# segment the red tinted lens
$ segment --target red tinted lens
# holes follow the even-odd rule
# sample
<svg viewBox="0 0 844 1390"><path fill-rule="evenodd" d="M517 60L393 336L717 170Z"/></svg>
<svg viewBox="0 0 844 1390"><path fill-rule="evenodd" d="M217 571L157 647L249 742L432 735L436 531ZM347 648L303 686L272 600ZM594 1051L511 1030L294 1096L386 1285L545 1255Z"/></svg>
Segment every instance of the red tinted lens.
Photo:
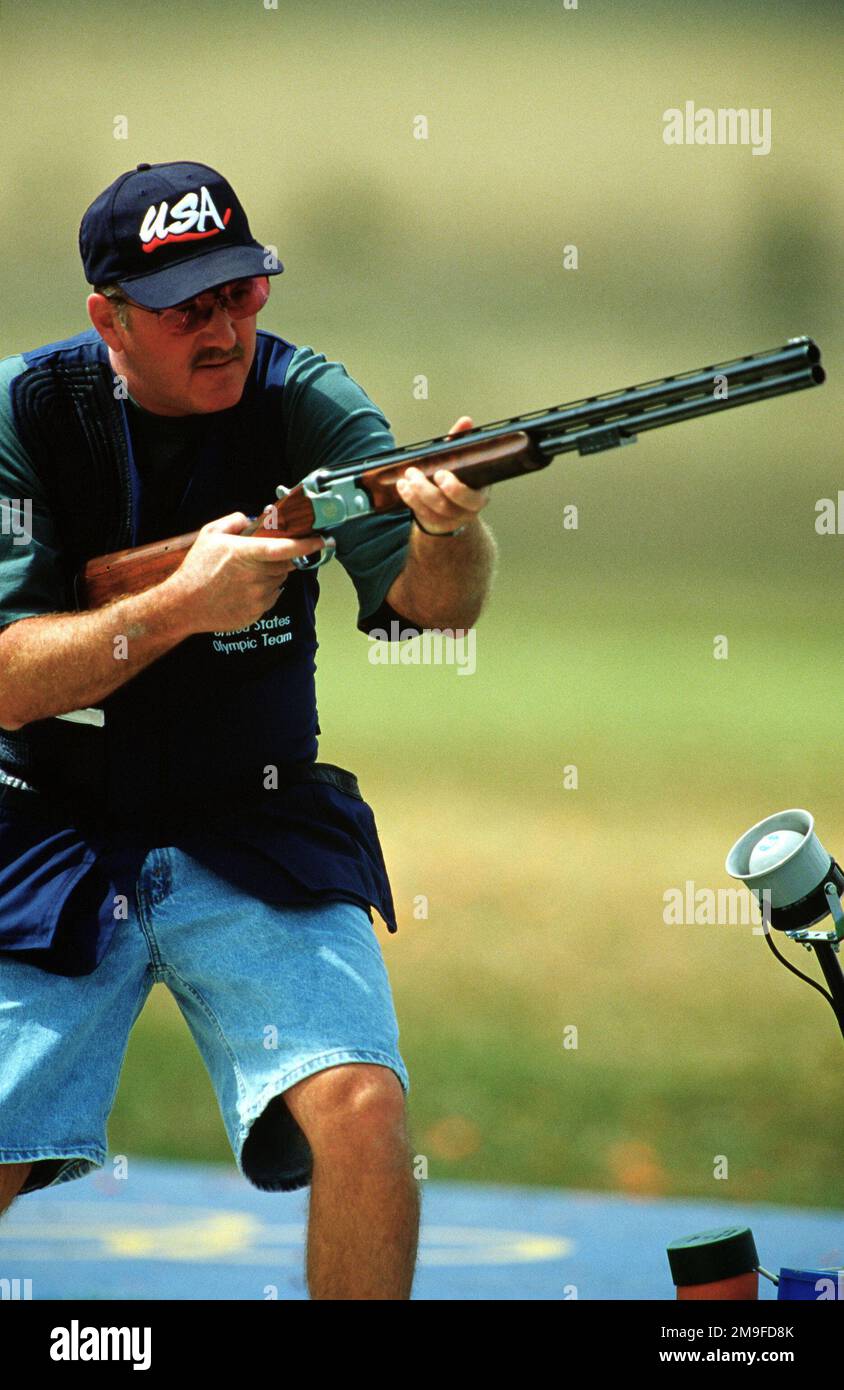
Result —
<svg viewBox="0 0 844 1390"><path fill-rule="evenodd" d="M176 335L191 334L208 323L213 313L214 295L204 294L184 305L168 308L159 312L159 322L167 332Z"/></svg>
<svg viewBox="0 0 844 1390"><path fill-rule="evenodd" d="M161 310L158 320L168 332L175 335L183 335L195 332L210 321L215 305L218 301L231 318L237 320L259 312L269 299L269 278L265 276L229 282L212 291L205 291L184 305Z"/></svg>
<svg viewBox="0 0 844 1390"><path fill-rule="evenodd" d="M269 295L269 279L265 276L236 281L222 286L218 292L222 304L231 317L236 319L249 316L259 311L267 302Z"/></svg>

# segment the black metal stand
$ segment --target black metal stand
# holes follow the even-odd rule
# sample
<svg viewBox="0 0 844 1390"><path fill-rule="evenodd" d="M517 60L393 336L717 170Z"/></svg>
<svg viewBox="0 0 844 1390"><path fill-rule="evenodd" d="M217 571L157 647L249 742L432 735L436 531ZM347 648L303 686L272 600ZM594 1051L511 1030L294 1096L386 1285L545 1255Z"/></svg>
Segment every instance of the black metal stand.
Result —
<svg viewBox="0 0 844 1390"><path fill-rule="evenodd" d="M812 942L812 947L815 951L822 971L832 998L834 1011L843 1035L844 1035L844 973L838 956L830 943Z"/></svg>

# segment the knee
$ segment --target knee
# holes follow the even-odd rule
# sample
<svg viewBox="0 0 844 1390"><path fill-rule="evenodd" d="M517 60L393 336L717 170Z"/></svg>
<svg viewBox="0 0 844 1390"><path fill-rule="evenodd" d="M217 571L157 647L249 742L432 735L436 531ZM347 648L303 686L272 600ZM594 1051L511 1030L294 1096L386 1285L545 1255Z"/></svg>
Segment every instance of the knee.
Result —
<svg viewBox="0 0 844 1390"><path fill-rule="evenodd" d="M0 1164L0 1213L7 1209L27 1180L32 1167L31 1163Z"/></svg>
<svg viewBox="0 0 844 1390"><path fill-rule="evenodd" d="M339 1146L348 1154L350 1147L374 1147L388 1145L391 1149L407 1147L405 1098L401 1085L395 1073L383 1066L364 1064L344 1064L315 1074L285 1093L285 1099L316 1155Z"/></svg>

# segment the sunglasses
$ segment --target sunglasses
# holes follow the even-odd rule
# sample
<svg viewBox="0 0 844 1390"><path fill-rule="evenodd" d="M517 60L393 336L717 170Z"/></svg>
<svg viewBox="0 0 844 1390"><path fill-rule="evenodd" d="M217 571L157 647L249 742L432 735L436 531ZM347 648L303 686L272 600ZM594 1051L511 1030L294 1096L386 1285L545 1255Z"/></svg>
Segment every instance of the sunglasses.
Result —
<svg viewBox="0 0 844 1390"><path fill-rule="evenodd" d="M178 336L193 334L210 323L216 303L234 320L243 319L259 312L268 301L270 289L268 276L261 276L231 281L200 294L183 304L158 310L148 309L129 300L130 307L156 314L163 329L171 335Z"/></svg>

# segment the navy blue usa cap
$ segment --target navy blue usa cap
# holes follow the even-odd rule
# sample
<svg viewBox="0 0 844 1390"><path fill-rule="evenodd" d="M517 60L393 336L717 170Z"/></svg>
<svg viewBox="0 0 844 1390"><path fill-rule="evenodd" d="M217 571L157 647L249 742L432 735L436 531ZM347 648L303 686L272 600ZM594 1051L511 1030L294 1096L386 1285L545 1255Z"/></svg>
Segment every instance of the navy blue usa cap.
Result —
<svg viewBox="0 0 844 1390"><path fill-rule="evenodd" d="M118 177L86 210L79 229L79 243L86 279L90 285L118 284L129 297L145 308L158 309L176 305L206 290L233 279L282 273L283 264L252 236L246 214L231 185L219 173L202 163L178 162L152 165L143 163Z"/></svg>

